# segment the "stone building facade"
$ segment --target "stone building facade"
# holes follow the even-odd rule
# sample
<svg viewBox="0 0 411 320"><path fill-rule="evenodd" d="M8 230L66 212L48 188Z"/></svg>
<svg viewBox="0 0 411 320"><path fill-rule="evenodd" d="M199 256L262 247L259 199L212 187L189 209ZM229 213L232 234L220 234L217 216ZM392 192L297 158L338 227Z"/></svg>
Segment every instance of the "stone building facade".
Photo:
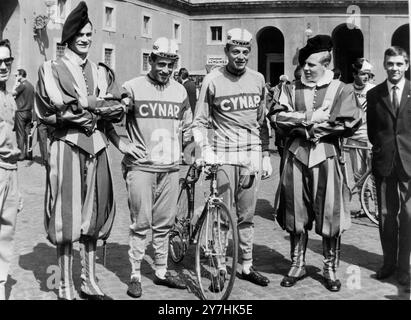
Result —
<svg viewBox="0 0 411 320"><path fill-rule="evenodd" d="M180 46L180 56L179 67L184 66L194 74L205 74L205 65L225 61L223 49L226 31L234 27L244 27L254 35L253 53L248 66L261 71L269 82L276 83L280 74L285 74L292 78L297 61L298 49L304 46L308 37L318 34L330 34L334 39L333 66L340 68L345 81L351 81L350 65L355 57L365 56L374 64L377 83L385 77L382 63L384 49L393 44L401 45L409 51L409 21L407 0L358 0L354 1L294 0L250 0L246 1L210 0L86 0L94 27L93 45L90 53L93 60L106 62L114 68L120 82L135 76L146 73L148 69L148 53L155 39L164 36L177 39ZM79 0L0 0L0 38L11 39L16 60L14 68L21 67L27 70L30 79L35 82L37 78L37 70L42 61L55 58L65 50L59 44L62 25L67 14L78 4ZM41 23L44 19L49 22L43 28ZM32 29L36 20L38 30Z"/></svg>

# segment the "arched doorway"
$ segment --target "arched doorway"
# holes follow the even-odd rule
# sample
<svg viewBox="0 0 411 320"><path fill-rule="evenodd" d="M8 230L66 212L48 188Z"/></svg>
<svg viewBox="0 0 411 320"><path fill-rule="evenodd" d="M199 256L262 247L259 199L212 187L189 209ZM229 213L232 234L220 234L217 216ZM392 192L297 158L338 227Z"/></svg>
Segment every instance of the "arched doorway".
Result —
<svg viewBox="0 0 411 320"><path fill-rule="evenodd" d="M0 3L0 39L3 39L3 32L7 25L11 17L15 11L18 6L18 1L16 0L1 0Z"/></svg>
<svg viewBox="0 0 411 320"><path fill-rule="evenodd" d="M391 41L391 45L394 46L398 46L402 48L407 51L408 55L410 55L410 45L409 41L410 39L410 35L409 24L405 24L405 25L400 26L393 34ZM405 74L406 78L410 80L410 69L408 69Z"/></svg>
<svg viewBox="0 0 411 320"><path fill-rule="evenodd" d="M346 24L342 24L337 26L332 33L333 47L334 67L340 69L341 73L341 80L346 83L349 83L353 81L352 70L352 64L356 58L363 57L364 53L363 46L364 40L363 35L360 29L349 29Z"/></svg>
<svg viewBox="0 0 411 320"><path fill-rule="evenodd" d="M272 86L279 82L279 78L284 72L284 37L281 31L273 26L262 28L257 34L258 50L258 71L263 74L267 82L270 82Z"/></svg>

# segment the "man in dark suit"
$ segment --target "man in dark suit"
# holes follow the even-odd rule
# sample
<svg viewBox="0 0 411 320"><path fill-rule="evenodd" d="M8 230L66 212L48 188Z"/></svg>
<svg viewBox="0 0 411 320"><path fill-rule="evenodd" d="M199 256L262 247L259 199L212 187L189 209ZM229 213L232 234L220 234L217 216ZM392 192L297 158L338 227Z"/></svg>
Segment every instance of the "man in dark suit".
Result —
<svg viewBox="0 0 411 320"><path fill-rule="evenodd" d="M18 146L21 151L20 155L19 160L24 160L30 158L27 152L27 144L32 124L32 112L34 105L35 93L33 85L26 79L27 75L26 71L23 69L18 69L16 75L16 84L12 92L12 93L16 100L17 108L15 116L15 127L17 142Z"/></svg>
<svg viewBox="0 0 411 320"><path fill-rule="evenodd" d="M196 92L196 87L194 81L190 80L189 77L189 73L187 69L182 67L179 71L179 78L181 79L181 83L182 83L186 90L188 95L189 101L191 108L193 116L197 99Z"/></svg>
<svg viewBox="0 0 411 320"><path fill-rule="evenodd" d="M372 146L372 169L376 179L377 191L377 197L380 211L379 222L379 227L384 259L382 268L376 274L377 279L389 278L397 270L397 280L402 285L409 285L410 281L411 221L411 201L410 197L411 187L411 110L410 83L404 76L405 72L409 67L409 57L404 49L395 46L387 49L384 55L384 67L387 73L387 80L367 92L367 110L368 136Z"/></svg>

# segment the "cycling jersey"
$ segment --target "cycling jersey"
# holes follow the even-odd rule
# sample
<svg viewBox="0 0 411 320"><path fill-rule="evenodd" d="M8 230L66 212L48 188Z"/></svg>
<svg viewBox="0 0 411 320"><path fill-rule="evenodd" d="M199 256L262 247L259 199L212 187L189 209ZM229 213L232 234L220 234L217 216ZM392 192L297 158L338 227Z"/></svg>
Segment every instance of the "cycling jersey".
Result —
<svg viewBox="0 0 411 320"><path fill-rule="evenodd" d="M193 124L193 135L202 150L210 150L215 153L221 153L225 156L235 153L243 153L246 157L249 151L259 152L268 150L268 130L265 115L265 82L262 74L247 68L244 73L238 76L227 71L226 67L219 67L205 77L196 108Z"/></svg>
<svg viewBox="0 0 411 320"><path fill-rule="evenodd" d="M129 110L126 120L126 127L129 139L139 148L147 152L147 156L141 159L136 159L129 155L124 155L123 164L127 167L147 171L160 171L164 172L178 170L181 150L180 146L181 142L179 137L182 130L186 142L190 135L187 127L191 124L192 116L191 109L185 88L180 84L172 79L166 85L160 85L146 75L129 80L123 84L124 89L128 92L133 101L133 107Z"/></svg>

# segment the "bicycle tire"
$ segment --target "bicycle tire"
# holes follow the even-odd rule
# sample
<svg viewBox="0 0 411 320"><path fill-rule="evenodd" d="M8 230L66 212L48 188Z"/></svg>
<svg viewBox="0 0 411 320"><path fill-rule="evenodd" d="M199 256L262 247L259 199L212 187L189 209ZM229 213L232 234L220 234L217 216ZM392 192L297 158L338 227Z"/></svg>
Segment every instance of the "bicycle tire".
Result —
<svg viewBox="0 0 411 320"><path fill-rule="evenodd" d="M196 251L196 274L202 297L205 300L224 300L228 299L234 285L237 271L238 247L238 235L237 226L224 203L220 201L216 201L207 213L201 218L199 231L197 236ZM226 272L221 275L220 271L224 265Z"/></svg>
<svg viewBox="0 0 411 320"><path fill-rule="evenodd" d="M180 190L177 204L177 208L175 224L170 232L169 241L169 255L171 259L174 263L178 263L183 260L188 248L188 245L185 240L189 236L185 237L184 220L188 217L189 203L189 190L185 182L184 178L181 178L179 184L179 190Z"/></svg>
<svg viewBox="0 0 411 320"><path fill-rule="evenodd" d="M367 216L373 223L377 225L379 224L378 219L379 213L377 199L377 195L375 183L373 175L369 172L363 183L361 189L360 196L361 206Z"/></svg>

